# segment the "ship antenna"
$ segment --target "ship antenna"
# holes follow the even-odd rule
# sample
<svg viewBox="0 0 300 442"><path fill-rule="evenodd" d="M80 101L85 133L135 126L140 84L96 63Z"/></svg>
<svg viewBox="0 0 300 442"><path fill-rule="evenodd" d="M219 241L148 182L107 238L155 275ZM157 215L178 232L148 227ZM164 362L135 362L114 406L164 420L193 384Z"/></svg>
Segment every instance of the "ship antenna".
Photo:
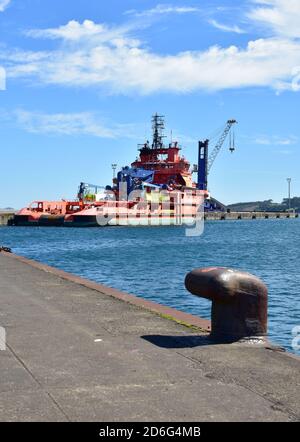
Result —
<svg viewBox="0 0 300 442"><path fill-rule="evenodd" d="M163 138L165 138L164 131L165 127L164 116L156 114L152 117L153 141L152 148L155 149L159 149L163 147Z"/></svg>

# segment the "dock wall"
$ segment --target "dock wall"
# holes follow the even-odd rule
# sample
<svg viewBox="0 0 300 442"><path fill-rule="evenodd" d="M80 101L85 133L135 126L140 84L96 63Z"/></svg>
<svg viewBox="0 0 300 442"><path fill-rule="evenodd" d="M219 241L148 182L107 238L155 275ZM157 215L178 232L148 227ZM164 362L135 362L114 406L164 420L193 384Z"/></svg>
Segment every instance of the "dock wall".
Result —
<svg viewBox="0 0 300 442"><path fill-rule="evenodd" d="M206 213L204 218L208 221L221 220L235 220L268 219L292 219L299 218L299 213L273 212L229 212L231 213L223 212L212 212L210 213Z"/></svg>

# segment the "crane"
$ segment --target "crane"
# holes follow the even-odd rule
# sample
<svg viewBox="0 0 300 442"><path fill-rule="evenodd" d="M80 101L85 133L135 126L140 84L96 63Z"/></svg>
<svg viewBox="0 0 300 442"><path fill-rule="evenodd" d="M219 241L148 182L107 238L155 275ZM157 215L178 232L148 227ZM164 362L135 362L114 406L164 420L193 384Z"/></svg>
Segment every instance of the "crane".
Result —
<svg viewBox="0 0 300 442"><path fill-rule="evenodd" d="M208 167L207 172L209 173L213 165L215 160L223 145L227 137L227 136L231 130L232 126L237 123L237 121L233 119L227 121L225 128L222 134L213 150L210 155L208 159ZM230 141L230 145L229 150L233 153L235 149L235 140L231 138Z"/></svg>
<svg viewBox="0 0 300 442"><path fill-rule="evenodd" d="M232 154L235 149L235 139L234 135L230 132L234 124L238 123L235 119L231 119L226 122L225 127L222 132L220 137L210 155L208 157L208 151L209 141L208 139L203 142L199 141L199 147L198 172L198 188L202 190L207 190L207 179L210 171L229 133L230 133L230 145L229 149Z"/></svg>

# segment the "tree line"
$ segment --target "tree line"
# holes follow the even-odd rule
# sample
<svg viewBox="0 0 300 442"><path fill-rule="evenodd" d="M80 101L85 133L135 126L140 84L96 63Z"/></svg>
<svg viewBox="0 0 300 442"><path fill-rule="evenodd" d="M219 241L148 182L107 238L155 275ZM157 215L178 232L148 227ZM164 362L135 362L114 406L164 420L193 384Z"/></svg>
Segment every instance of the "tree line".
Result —
<svg viewBox="0 0 300 442"><path fill-rule="evenodd" d="M247 202L243 202L232 204L227 206L227 208L233 211L273 211L284 212L289 209L289 202L288 198L284 198L281 203L275 203L272 199L261 201ZM295 209L296 212L300 212L300 197L293 197L290 201L290 205L291 209Z"/></svg>

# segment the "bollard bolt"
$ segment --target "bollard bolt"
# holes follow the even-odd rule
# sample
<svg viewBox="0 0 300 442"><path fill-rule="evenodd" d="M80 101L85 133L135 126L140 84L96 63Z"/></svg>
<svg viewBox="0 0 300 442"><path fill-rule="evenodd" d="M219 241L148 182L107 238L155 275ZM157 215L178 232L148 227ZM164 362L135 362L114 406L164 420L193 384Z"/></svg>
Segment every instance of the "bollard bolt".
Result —
<svg viewBox="0 0 300 442"><path fill-rule="evenodd" d="M268 292L267 288L260 279L248 273L242 271L225 268L210 268L196 269L186 275L185 284L188 291L197 296L212 300L211 321L211 338L218 341L225 342L233 342L245 337L264 336L267 334L267 302Z"/></svg>

